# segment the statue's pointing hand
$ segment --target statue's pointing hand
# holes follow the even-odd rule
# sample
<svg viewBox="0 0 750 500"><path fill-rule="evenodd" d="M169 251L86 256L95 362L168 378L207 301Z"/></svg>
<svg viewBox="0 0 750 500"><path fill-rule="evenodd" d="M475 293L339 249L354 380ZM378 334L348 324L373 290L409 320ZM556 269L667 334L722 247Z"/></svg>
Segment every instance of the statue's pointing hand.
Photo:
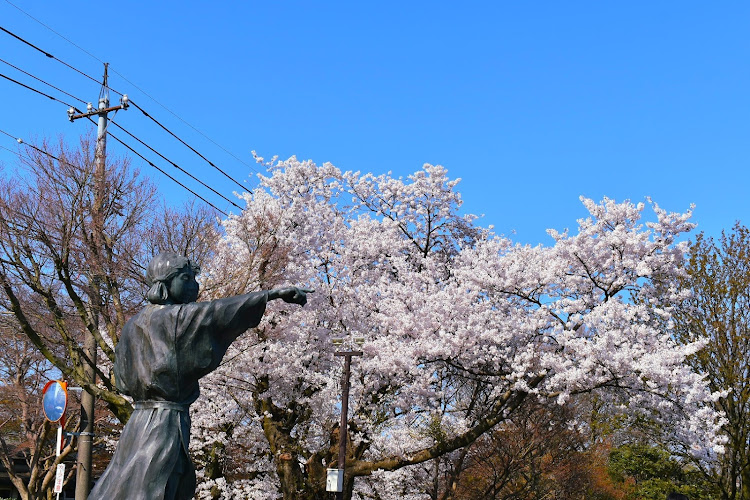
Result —
<svg viewBox="0 0 750 500"><path fill-rule="evenodd" d="M268 296L269 300L280 298L285 302L297 304L304 306L307 301L307 294L315 291L312 289L293 287L285 287L276 289L270 291Z"/></svg>

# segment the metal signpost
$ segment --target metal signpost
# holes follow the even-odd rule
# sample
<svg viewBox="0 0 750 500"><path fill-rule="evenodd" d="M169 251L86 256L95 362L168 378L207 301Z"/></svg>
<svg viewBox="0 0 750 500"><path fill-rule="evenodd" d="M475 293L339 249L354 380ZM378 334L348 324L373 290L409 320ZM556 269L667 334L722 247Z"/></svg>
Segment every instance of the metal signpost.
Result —
<svg viewBox="0 0 750 500"><path fill-rule="evenodd" d="M54 380L47 383L43 389L42 405L45 416L50 422L59 422L56 443L56 456L60 457L63 440L63 435L64 417L67 406L68 396L67 383L59 380ZM65 464L61 463L57 465L55 481L53 492L57 494L57 499L59 500L59 495L62 491L65 477Z"/></svg>

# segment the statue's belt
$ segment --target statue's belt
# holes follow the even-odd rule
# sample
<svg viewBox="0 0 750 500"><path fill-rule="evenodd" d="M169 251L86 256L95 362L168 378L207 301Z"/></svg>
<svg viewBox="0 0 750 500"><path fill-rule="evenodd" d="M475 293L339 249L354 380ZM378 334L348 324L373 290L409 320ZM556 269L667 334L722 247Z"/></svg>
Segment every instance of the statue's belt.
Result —
<svg viewBox="0 0 750 500"><path fill-rule="evenodd" d="M168 401L147 400L149 401L135 401L134 406L135 410L160 409L174 410L184 412L189 412L189 405Z"/></svg>

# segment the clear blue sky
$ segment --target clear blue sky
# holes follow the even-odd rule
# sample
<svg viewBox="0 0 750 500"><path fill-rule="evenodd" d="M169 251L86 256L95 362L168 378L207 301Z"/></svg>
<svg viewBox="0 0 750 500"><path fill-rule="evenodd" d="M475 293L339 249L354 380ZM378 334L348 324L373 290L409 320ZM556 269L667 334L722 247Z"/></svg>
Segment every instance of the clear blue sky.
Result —
<svg viewBox="0 0 750 500"><path fill-rule="evenodd" d="M575 227L575 219L585 214L577 196L642 201L648 195L668 210L683 211L695 202L698 227L714 237L738 219L749 225L750 93L750 2L661 1L417 2L367 2L26 1L12 2L102 61L252 167L251 149L262 155L330 161L342 169L408 175L426 162L444 165L460 184L467 212L486 215L482 221L524 243L550 242L544 229ZM0 128L25 138L65 134L72 138L92 127L83 122L67 123L65 107L0 79ZM97 100L98 85L0 32L0 57L85 100ZM6 2L0 0L0 25L89 74L100 77L103 65ZM212 186L229 195L236 187L132 108L116 117L119 123ZM159 106L117 74L111 74L110 85L124 92L215 163L250 186L256 185L249 169ZM177 200L190 196L145 164L142 171L157 179L164 193ZM0 62L0 72L55 95L59 94ZM230 210L227 203L186 179L221 208ZM12 154L0 148L0 162L13 163ZM0 146L14 148L11 140L0 136ZM154 162L173 173L173 169L149 153ZM122 152L110 141L110 153Z"/></svg>

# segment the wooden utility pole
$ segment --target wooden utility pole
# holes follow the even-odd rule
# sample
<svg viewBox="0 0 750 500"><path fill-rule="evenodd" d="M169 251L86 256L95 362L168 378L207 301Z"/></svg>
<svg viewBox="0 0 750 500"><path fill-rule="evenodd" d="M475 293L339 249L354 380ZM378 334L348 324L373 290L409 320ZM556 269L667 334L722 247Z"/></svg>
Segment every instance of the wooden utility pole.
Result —
<svg viewBox="0 0 750 500"><path fill-rule="evenodd" d="M342 396L340 425L339 429L340 433L338 459L338 464L339 474L345 475L346 449L348 433L348 414L349 392L351 358L354 356L363 356L363 351L336 351L333 355L344 357L344 369L341 380L342 388ZM336 493L336 500L344 500L344 491L340 491Z"/></svg>
<svg viewBox="0 0 750 500"><path fill-rule="evenodd" d="M109 107L108 63L104 63L104 75L97 108L96 109L89 103L86 113L78 114L72 108L68 111L70 122L82 118L88 118L94 115L98 116L97 140L95 153L94 198L92 209L93 239L95 247L94 254L99 261L94 263L96 271L91 283L97 288L104 282L104 277L100 274L103 267L105 250L104 233L104 202L106 194L106 135L108 112L128 108L127 95L123 96L120 106ZM95 396L87 390L82 393L81 404L81 430L78 447L75 500L86 500L91 487L92 473L92 448L94 433L94 418ZM97 340L87 328L84 346L84 353L86 360L84 370L86 378L92 385L96 385ZM92 328L99 329L100 295L97 289L90 297L90 310Z"/></svg>

